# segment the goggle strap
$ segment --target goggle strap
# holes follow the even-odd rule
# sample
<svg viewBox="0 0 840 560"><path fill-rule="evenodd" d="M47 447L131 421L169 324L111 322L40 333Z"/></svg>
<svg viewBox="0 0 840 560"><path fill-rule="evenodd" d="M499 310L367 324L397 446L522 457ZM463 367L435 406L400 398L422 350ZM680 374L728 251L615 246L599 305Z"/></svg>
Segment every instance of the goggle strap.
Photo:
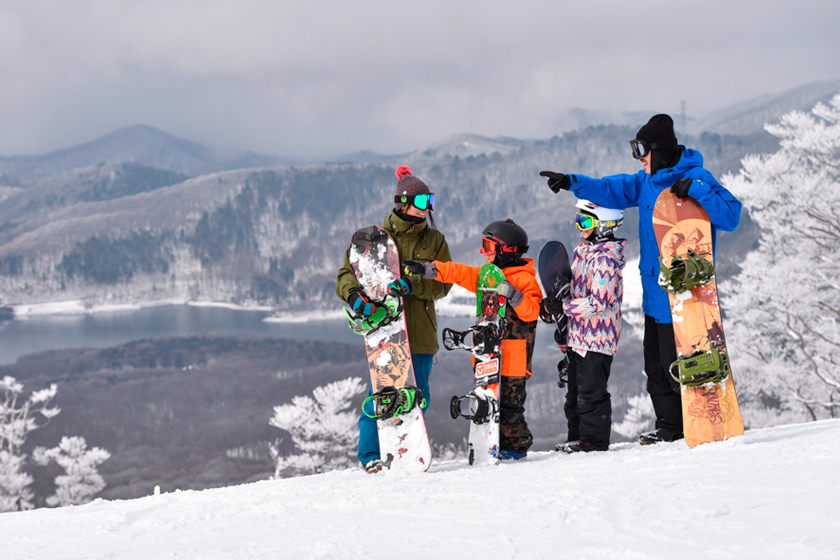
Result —
<svg viewBox="0 0 840 560"><path fill-rule="evenodd" d="M434 210L435 198L435 193L422 193L418 195L395 195L394 200L395 203L406 204L411 204L422 210ZM421 208L416 203L418 197L427 197L425 207Z"/></svg>

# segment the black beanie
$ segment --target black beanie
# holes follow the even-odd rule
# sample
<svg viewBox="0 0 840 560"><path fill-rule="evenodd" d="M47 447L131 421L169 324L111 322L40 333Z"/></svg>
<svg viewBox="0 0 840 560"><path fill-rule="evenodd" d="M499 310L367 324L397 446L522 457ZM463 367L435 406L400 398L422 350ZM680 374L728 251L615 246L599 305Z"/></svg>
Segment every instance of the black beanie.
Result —
<svg viewBox="0 0 840 560"><path fill-rule="evenodd" d="M659 159L666 162L672 160L676 154L678 143L674 131L674 126L672 118L666 114L657 114L650 118L648 122L640 128L635 139L647 141L652 152L658 152Z"/></svg>

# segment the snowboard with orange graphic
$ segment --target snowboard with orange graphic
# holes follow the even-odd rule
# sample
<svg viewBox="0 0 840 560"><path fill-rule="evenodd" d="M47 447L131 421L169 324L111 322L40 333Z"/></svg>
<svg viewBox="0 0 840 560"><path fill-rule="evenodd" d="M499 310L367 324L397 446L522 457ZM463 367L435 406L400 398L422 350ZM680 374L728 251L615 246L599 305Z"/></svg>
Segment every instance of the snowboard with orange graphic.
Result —
<svg viewBox="0 0 840 560"><path fill-rule="evenodd" d="M682 385L682 405L685 440L690 447L742 435L745 430L732 377L731 370L726 378L716 383L710 382L694 387ZM676 342L678 360L714 349L728 362L715 278L710 282L680 293L669 293L670 304ZM673 257L685 257L689 249L713 263L712 229L708 214L693 198L679 199L666 189L658 196L653 214L653 225L663 263L668 266Z"/></svg>

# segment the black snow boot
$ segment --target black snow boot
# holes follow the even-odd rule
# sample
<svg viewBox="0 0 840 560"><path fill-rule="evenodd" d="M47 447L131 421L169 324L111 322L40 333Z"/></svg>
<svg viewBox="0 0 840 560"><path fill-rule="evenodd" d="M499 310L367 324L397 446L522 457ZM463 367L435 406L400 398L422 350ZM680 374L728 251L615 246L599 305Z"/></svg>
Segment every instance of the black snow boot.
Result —
<svg viewBox="0 0 840 560"><path fill-rule="evenodd" d="M641 434L639 441L642 445L650 445L665 442L673 442L684 438L683 432L674 433L662 429L659 429Z"/></svg>

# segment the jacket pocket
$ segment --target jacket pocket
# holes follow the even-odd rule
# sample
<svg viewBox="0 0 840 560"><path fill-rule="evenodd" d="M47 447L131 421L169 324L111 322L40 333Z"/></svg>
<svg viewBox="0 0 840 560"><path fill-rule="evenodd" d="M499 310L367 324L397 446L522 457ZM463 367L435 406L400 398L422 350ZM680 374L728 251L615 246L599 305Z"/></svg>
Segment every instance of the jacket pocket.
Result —
<svg viewBox="0 0 840 560"><path fill-rule="evenodd" d="M531 373L526 370L527 364L527 344L526 340L518 339L504 339L502 346L502 366L501 375L505 377L529 377Z"/></svg>

